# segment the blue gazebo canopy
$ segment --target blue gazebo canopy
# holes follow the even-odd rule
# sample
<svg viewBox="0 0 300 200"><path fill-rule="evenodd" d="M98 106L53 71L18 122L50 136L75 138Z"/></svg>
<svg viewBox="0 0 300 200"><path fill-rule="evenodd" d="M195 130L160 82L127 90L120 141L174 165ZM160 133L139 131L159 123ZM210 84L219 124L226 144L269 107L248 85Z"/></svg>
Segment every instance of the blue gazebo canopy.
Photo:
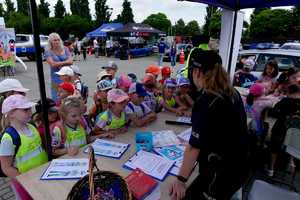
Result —
<svg viewBox="0 0 300 200"><path fill-rule="evenodd" d="M248 8L253 8L270 7L287 6L291 6L300 5L300 0L187 0L185 1L197 2L206 4L210 5L224 8L232 10L238 10ZM181 1L183 0L178 0Z"/></svg>
<svg viewBox="0 0 300 200"><path fill-rule="evenodd" d="M103 24L98 28L86 34L86 36L91 37L105 37L107 36L107 32L112 31L116 29L118 29L123 27L123 24L121 23L106 23L104 24Z"/></svg>

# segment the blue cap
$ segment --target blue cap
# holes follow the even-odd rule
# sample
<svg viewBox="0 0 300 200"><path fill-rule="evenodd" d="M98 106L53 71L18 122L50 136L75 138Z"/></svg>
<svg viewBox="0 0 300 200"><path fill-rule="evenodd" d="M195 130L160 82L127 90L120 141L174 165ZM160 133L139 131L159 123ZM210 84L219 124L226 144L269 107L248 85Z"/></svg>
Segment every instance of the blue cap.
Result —
<svg viewBox="0 0 300 200"><path fill-rule="evenodd" d="M143 97L147 96L147 92L146 91L141 83L132 83L130 86L128 93L128 94L137 93L138 96L142 96Z"/></svg>
<svg viewBox="0 0 300 200"><path fill-rule="evenodd" d="M176 87L177 85L175 79L169 78L167 80L166 78L165 85L167 87Z"/></svg>
<svg viewBox="0 0 300 200"><path fill-rule="evenodd" d="M178 78L177 81L177 85L180 86L186 85L190 85L190 83L189 79L186 78L182 76Z"/></svg>

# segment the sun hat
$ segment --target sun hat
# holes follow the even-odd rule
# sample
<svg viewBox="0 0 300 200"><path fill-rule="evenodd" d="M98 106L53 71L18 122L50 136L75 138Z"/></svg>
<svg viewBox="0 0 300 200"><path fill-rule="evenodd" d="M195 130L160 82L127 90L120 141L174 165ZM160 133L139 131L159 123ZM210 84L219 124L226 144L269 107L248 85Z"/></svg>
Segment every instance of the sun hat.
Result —
<svg viewBox="0 0 300 200"><path fill-rule="evenodd" d="M111 61L109 61L107 65L103 66L102 69L116 69L117 71L118 67L117 64L115 62Z"/></svg>
<svg viewBox="0 0 300 200"><path fill-rule="evenodd" d="M62 89L67 91L68 92L73 94L75 90L75 88L73 84L66 82L64 82L60 84L59 85L58 87Z"/></svg>
<svg viewBox="0 0 300 200"><path fill-rule="evenodd" d="M63 67L57 72L54 72L58 75L62 75L60 76L65 75L70 76L74 76L74 72L71 67L65 66Z"/></svg>
<svg viewBox="0 0 300 200"><path fill-rule="evenodd" d="M161 71L159 67L153 64L151 64L146 68L145 73L149 73L155 75L159 75Z"/></svg>
<svg viewBox="0 0 300 200"><path fill-rule="evenodd" d="M171 75L171 68L168 66L164 66L161 70L161 72L162 76L166 76Z"/></svg>
<svg viewBox="0 0 300 200"><path fill-rule="evenodd" d="M155 84L155 78L153 74L149 73L147 73L144 77L142 83L143 81L143 84L147 85L151 84Z"/></svg>
<svg viewBox="0 0 300 200"><path fill-rule="evenodd" d="M190 83L189 79L186 78L182 76L180 76L177 80L177 86L191 85L190 84Z"/></svg>
<svg viewBox="0 0 300 200"><path fill-rule="evenodd" d="M130 81L127 75L122 74L122 76L121 74L117 81L117 85L118 87L122 87L129 88L132 82Z"/></svg>
<svg viewBox="0 0 300 200"><path fill-rule="evenodd" d="M2 108L2 114L6 114L11 111L15 109L25 109L33 107L35 104L35 103L30 101L24 96L19 94L15 94L8 97L3 101Z"/></svg>
<svg viewBox="0 0 300 200"><path fill-rule="evenodd" d="M23 86L20 81L19 81L16 79L6 79L0 82L0 93L2 93L10 91L23 92L25 93L29 91L29 89L23 87Z"/></svg>
<svg viewBox="0 0 300 200"><path fill-rule="evenodd" d="M110 89L112 90L108 91L107 96L107 101L109 102L113 102L118 103L123 102L123 101L128 99L129 98L127 94L122 90L120 89Z"/></svg>
<svg viewBox="0 0 300 200"><path fill-rule="evenodd" d="M245 61L243 66L245 67L243 68L246 68L250 70L252 70L255 65L255 61L254 60L249 58L250 59L248 59Z"/></svg>
<svg viewBox="0 0 300 200"><path fill-rule="evenodd" d="M80 76L82 75L80 72L79 67L76 65L71 65L70 67L73 71L74 73Z"/></svg>
<svg viewBox="0 0 300 200"><path fill-rule="evenodd" d="M172 88L177 86L176 81L175 79L169 78L165 80L165 86L168 87Z"/></svg>
<svg viewBox="0 0 300 200"><path fill-rule="evenodd" d="M99 91L103 91L108 90L113 88L113 85L111 81L109 80L104 79L104 80L99 81L96 86L97 86L97 90Z"/></svg>
<svg viewBox="0 0 300 200"><path fill-rule="evenodd" d="M143 97L147 96L147 92L146 91L141 83L132 83L129 89L128 94L137 93L138 96L142 96Z"/></svg>
<svg viewBox="0 0 300 200"><path fill-rule="evenodd" d="M112 78L112 75L108 73L104 70L102 71L99 73L98 73L97 77L97 81L95 82L98 82L108 77L111 78Z"/></svg>
<svg viewBox="0 0 300 200"><path fill-rule="evenodd" d="M47 98L46 101L46 105L45 105L47 110L49 111L47 112L56 112L58 111L58 107L57 109L55 101L49 98ZM42 103L40 99L36 104L35 107L36 113L41 113L42 111Z"/></svg>
<svg viewBox="0 0 300 200"><path fill-rule="evenodd" d="M250 87L249 92L249 94L251 94L255 96L260 96L264 94L265 90L264 85L260 83L255 83Z"/></svg>

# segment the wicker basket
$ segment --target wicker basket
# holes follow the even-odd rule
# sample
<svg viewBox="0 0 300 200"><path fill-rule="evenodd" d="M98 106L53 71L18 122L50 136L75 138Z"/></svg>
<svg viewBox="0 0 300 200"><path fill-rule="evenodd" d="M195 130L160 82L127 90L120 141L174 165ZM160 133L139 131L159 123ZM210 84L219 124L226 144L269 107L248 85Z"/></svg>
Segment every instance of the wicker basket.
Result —
<svg viewBox="0 0 300 200"><path fill-rule="evenodd" d="M79 180L72 188L67 198L69 200L131 200L131 195L126 182L121 176L113 172L107 171L100 171L96 165L93 148L91 146L90 151L89 174ZM95 168L97 169L96 171L92 170Z"/></svg>

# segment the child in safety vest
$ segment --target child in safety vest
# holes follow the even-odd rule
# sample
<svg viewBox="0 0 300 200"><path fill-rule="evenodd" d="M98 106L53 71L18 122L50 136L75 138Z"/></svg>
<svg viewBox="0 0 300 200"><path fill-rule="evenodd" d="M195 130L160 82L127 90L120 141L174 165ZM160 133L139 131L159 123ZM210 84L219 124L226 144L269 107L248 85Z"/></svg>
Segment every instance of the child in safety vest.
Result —
<svg viewBox="0 0 300 200"><path fill-rule="evenodd" d="M190 90L190 83L189 79L186 78L182 76L177 79L177 90L176 94L175 99L179 106L186 108L186 110L193 107L194 102L192 98L188 94Z"/></svg>
<svg viewBox="0 0 300 200"><path fill-rule="evenodd" d="M125 110L126 113L135 126L140 127L144 126L150 123L155 120L157 119L155 112L153 112L144 102L143 104L144 98L147 94L147 93L142 84L140 83L132 83L129 89L130 102L128 104Z"/></svg>
<svg viewBox="0 0 300 200"><path fill-rule="evenodd" d="M15 177L19 175L43 164L47 162L48 158L46 153L42 147L42 141L38 132L36 128L32 125L28 123L31 119L32 114L31 109L36 103L31 102L24 96L19 94L15 94L8 97L4 100L2 108L2 112L8 120L10 125L6 128L4 132L1 136L0 151L0 156L1 168L4 174L9 177Z"/></svg>
<svg viewBox="0 0 300 200"><path fill-rule="evenodd" d="M79 149L87 144L87 136L86 131L84 125L81 120L83 114L84 104L81 98L75 96L71 96L64 99L59 109L59 111L61 118L61 124L57 124L53 129L52 133L52 145L53 155L56 156L62 155L68 153L71 157L77 154Z"/></svg>
<svg viewBox="0 0 300 200"><path fill-rule="evenodd" d="M59 107L62 101L69 96L73 95L75 91L75 88L73 84L66 82L62 82L64 83L59 84L58 89L58 99L56 103L57 106Z"/></svg>
<svg viewBox="0 0 300 200"><path fill-rule="evenodd" d="M107 92L107 100L109 104L109 106L107 110L97 116L95 128L93 132L99 136L97 137L108 137L112 138L113 137L118 133L122 133L127 132L127 119L124 110L128 102L128 95L123 91L119 89L113 89Z"/></svg>

